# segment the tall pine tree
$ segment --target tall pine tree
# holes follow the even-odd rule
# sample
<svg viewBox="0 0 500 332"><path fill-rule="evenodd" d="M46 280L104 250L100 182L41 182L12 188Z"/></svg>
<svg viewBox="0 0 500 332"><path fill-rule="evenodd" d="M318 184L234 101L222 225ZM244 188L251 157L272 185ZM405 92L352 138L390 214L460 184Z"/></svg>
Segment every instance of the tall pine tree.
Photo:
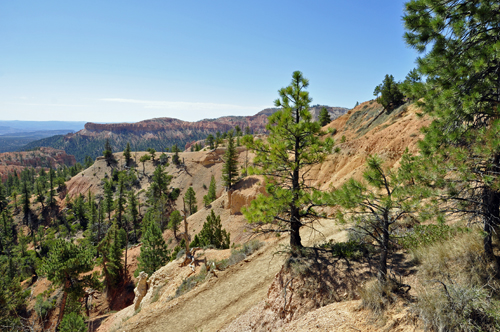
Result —
<svg viewBox="0 0 500 332"><path fill-rule="evenodd" d="M207 206L211 204L217 197L216 196L216 183L215 178L212 174L210 184L208 189L208 193L203 198L205 206Z"/></svg>
<svg viewBox="0 0 500 332"><path fill-rule="evenodd" d="M266 127L269 132L268 141L254 140L252 136L245 136L247 146L255 152L254 164L257 166L251 169L254 173L265 175L266 181L266 191L268 195L259 195L243 213L249 221L257 224L257 230L265 231L290 232L290 245L293 251L302 247L301 237L299 231L301 227L313 221L317 215L313 207L320 203L314 200L319 191L311 186L307 175L312 167L324 161L327 154L331 152L333 141L329 138L321 140L322 131L318 122L314 122L309 111L309 106L311 99L306 89L310 83L299 70L292 74L292 80L290 85L279 90L279 98L275 102L275 106L283 108L270 116Z"/></svg>
<svg viewBox="0 0 500 332"><path fill-rule="evenodd" d="M238 156L235 145L233 136L233 132L232 130L227 133L227 146L226 151L223 158L224 162L222 173L222 177L224 185L228 190L232 189L232 186L236 183L238 175Z"/></svg>
<svg viewBox="0 0 500 332"><path fill-rule="evenodd" d="M140 256L138 257L139 263L137 270L138 272L143 271L150 275L169 261L169 255L170 253L164 240L160 229L154 220L147 220L148 223L142 239L143 243L141 250Z"/></svg>
<svg viewBox="0 0 500 332"><path fill-rule="evenodd" d="M196 199L196 195L193 188L191 187L189 187L184 197L184 198L189 210L189 215L191 215L197 211Z"/></svg>
<svg viewBox="0 0 500 332"><path fill-rule="evenodd" d="M89 249L75 245L62 239L58 239L53 242L48 255L44 260L41 268L42 272L46 274L48 279L57 285L63 285L63 296L59 313L58 325L64 314L68 293L72 293L75 297L81 297L84 293L84 289L88 287L96 289L100 289L101 285L97 277L97 273L81 275L92 270L94 266L93 255Z"/></svg>

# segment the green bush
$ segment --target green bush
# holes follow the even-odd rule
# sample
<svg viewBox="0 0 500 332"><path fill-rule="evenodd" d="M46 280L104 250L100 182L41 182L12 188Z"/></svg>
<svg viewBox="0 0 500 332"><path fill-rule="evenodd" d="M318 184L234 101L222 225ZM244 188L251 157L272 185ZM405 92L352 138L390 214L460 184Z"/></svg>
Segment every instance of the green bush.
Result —
<svg viewBox="0 0 500 332"><path fill-rule="evenodd" d="M345 242L340 242L336 243L330 242L323 245L322 247L331 250L332 256L340 258L351 259L357 259L363 256L367 250L366 246L362 243L352 240Z"/></svg>
<svg viewBox="0 0 500 332"><path fill-rule="evenodd" d="M56 298L52 299L44 300L43 295L39 295L36 297L36 301L34 309L37 314L42 320L47 316L49 312L55 308L56 300Z"/></svg>
<svg viewBox="0 0 500 332"><path fill-rule="evenodd" d="M427 246L437 242L438 241L445 241L449 239L457 234L466 232L471 230L466 228L454 227L449 226L445 224L432 224L428 225L419 225L415 226L412 230L406 233L403 237L399 239L399 243L403 248L408 250L415 249L421 246Z"/></svg>

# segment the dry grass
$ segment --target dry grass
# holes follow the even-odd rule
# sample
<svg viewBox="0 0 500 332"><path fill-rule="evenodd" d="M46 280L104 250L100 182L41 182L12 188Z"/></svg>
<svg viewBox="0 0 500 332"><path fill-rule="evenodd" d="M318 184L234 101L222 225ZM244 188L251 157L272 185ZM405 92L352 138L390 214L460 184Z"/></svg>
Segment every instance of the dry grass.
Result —
<svg viewBox="0 0 500 332"><path fill-rule="evenodd" d="M496 331L500 329L500 317L498 313L500 296L499 291L500 287L491 263L484 257L483 240L479 232L474 231L461 234L444 242L436 243L430 246L416 249L413 253L421 264L418 274L420 283L417 287L417 300L413 307L414 311L424 323L426 330L439 331Z"/></svg>
<svg viewBox="0 0 500 332"><path fill-rule="evenodd" d="M413 254L417 261L421 262L419 269L419 274L422 279L435 279L446 280L451 279L465 284L476 285L482 285L494 283L495 290L499 288L495 278L495 273L489 261L484 257L483 240L482 235L476 231L460 234L455 237L443 242L438 242L430 246L414 249Z"/></svg>
<svg viewBox="0 0 500 332"><path fill-rule="evenodd" d="M373 279L365 284L363 287L360 287L359 291L362 302L361 301L361 306L372 311L376 314L382 314L386 308L397 300L397 296L394 294L395 286L390 279L386 285L382 285L377 279Z"/></svg>

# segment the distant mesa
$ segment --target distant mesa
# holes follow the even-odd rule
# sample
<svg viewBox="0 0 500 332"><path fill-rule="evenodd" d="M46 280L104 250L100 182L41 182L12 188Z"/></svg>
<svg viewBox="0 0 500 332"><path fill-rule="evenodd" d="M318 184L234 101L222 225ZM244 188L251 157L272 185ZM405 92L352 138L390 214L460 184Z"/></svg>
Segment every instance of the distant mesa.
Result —
<svg viewBox="0 0 500 332"><path fill-rule="evenodd" d="M129 142L134 151L143 151L149 148L153 148L158 151L164 151L175 144L182 149L189 142L203 140L210 134L214 135L218 132L224 133L238 126L243 130L248 127L252 133L265 133L268 116L276 112L279 108L267 108L252 116L226 116L214 119L206 119L194 122L190 122L167 117L150 119L134 123L120 123L104 124L89 122L85 124L84 129L75 133L50 137L29 143L22 149L30 149L42 146L48 146L66 151L66 153L74 155L79 162L83 162L86 154L94 159L102 154L105 141L109 139L114 151L122 151ZM310 108L314 120L317 120L321 107L326 107L330 114L332 120L345 113L349 110L345 108L316 105Z"/></svg>

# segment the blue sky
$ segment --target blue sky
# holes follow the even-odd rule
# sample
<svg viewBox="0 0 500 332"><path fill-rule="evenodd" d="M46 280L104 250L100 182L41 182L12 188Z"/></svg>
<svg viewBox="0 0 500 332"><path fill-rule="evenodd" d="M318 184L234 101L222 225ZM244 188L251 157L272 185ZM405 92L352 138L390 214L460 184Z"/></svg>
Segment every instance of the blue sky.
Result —
<svg viewBox="0 0 500 332"><path fill-rule="evenodd" d="M404 1L395 0L377 1L346 0L288 1L195 1L4 1L0 2L0 120L48 120L114 122L130 122L157 117L173 117L190 121L227 115L253 115L264 108L272 106L278 89L289 84L293 70L301 70L310 81L309 91L314 103L353 108L355 103L373 99L373 88L389 73L401 81L413 67L417 53L404 44L402 20Z"/></svg>

